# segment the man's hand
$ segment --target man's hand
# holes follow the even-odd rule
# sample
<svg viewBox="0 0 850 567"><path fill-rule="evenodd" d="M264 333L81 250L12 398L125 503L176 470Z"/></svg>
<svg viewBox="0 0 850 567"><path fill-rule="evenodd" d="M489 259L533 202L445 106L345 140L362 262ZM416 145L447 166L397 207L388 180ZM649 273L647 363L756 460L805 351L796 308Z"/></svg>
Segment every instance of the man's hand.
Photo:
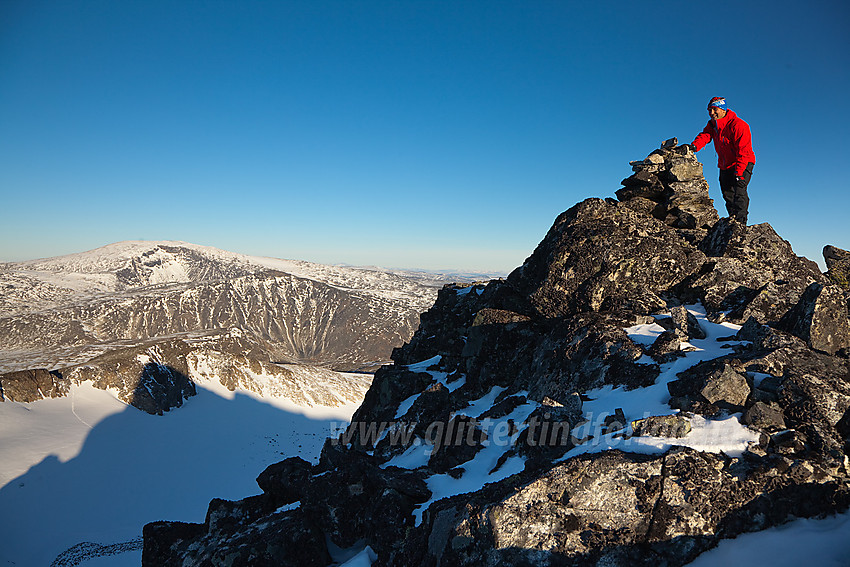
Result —
<svg viewBox="0 0 850 567"><path fill-rule="evenodd" d="M695 153L698 151L695 145L693 144L687 144L687 146L691 151Z"/></svg>

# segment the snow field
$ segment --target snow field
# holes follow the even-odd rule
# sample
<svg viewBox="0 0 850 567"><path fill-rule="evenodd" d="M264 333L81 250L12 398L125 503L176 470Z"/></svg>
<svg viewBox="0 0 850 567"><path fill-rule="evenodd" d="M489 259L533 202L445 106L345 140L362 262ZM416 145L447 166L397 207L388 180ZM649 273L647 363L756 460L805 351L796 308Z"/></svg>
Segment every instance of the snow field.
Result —
<svg viewBox="0 0 850 567"><path fill-rule="evenodd" d="M85 555L85 550L127 544L139 539L143 525L160 519L203 522L209 500L216 498L237 500L260 492L254 479L266 466L294 455L315 463L331 427L349 419L360 402L337 407L302 407L284 399L269 399L252 392L231 391L215 381L198 383L198 394L184 402L184 406L160 416L151 416L119 401L114 393L96 389L89 382L73 386L67 397L27 403L0 402L0 565L21 567L57 565L140 565L141 547L109 556ZM70 563L59 562L60 555L85 542L94 544L78 548L82 554L67 553Z"/></svg>

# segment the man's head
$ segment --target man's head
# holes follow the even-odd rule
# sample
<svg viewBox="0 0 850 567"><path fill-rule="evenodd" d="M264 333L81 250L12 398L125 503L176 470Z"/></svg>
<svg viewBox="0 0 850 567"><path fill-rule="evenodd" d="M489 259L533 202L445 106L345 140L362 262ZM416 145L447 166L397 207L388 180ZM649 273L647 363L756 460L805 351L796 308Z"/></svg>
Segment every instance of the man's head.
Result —
<svg viewBox="0 0 850 567"><path fill-rule="evenodd" d="M726 103L725 98L721 97L713 97L710 101L708 105L708 111L711 118L715 120L722 118L726 115L728 109Z"/></svg>

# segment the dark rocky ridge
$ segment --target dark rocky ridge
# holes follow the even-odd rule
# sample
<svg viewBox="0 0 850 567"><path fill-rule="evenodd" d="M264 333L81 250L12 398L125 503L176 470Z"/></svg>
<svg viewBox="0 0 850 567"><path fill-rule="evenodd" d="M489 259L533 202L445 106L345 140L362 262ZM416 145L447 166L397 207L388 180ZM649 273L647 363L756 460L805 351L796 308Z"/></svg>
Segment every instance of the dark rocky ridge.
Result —
<svg viewBox="0 0 850 567"><path fill-rule="evenodd" d="M443 287L410 342L393 352L394 365L380 370L347 432L338 441L328 440L317 466L292 458L269 467L257 480L263 494L235 503L212 502L205 524L158 522L145 527L143 565L251 565L331 564L322 535L341 548L367 543L378 555L374 565L684 565L722 539L780 524L794 517L812 517L844 510L850 505L850 380L848 312L840 290L766 224L745 227L735 221L717 218L696 158L686 147L667 145L634 165L635 173L613 199L589 199L562 213L532 255L506 279L479 285ZM740 324L740 330L718 340L729 347L724 355L692 365L667 384L674 417L627 426L622 410L612 407L601 430L624 435L624 449L561 457L588 439L575 437L569 429L595 416L582 415L588 391L608 385L630 390L650 386L683 355L682 342L699 340L706 333L682 306L702 302L707 321ZM711 419L737 410L758 440L736 457L676 446L659 454L629 453L628 436L670 425L680 438L698 415ZM505 423L512 440L481 474L478 455L493 453L479 418ZM412 437L400 441L370 434L366 425L396 420L413 423ZM479 473L481 488L441 498L433 479L470 479ZM654 322L666 325L654 345L635 343L624 329ZM464 446L447 442L453 428L428 437L434 425L449 423L468 432ZM427 461L409 461L416 437L428 440L434 448ZM557 443L537 443L543 434L565 423L567 435ZM470 417L462 416L483 399L489 403Z"/></svg>

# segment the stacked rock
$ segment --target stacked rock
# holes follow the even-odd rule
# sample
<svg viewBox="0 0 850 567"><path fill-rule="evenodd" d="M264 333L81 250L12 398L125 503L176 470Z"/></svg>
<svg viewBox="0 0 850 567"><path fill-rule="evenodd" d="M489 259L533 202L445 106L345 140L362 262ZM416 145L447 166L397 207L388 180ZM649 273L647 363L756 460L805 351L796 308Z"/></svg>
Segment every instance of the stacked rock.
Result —
<svg viewBox="0 0 850 567"><path fill-rule="evenodd" d="M660 148L653 151L646 159L629 162L635 173L622 181L623 188L615 192L617 198L632 209L652 215L672 227L689 229L708 228L719 220L719 216L709 195L709 186L702 173L702 165L687 145L677 146L677 139L673 138L664 142Z"/></svg>

